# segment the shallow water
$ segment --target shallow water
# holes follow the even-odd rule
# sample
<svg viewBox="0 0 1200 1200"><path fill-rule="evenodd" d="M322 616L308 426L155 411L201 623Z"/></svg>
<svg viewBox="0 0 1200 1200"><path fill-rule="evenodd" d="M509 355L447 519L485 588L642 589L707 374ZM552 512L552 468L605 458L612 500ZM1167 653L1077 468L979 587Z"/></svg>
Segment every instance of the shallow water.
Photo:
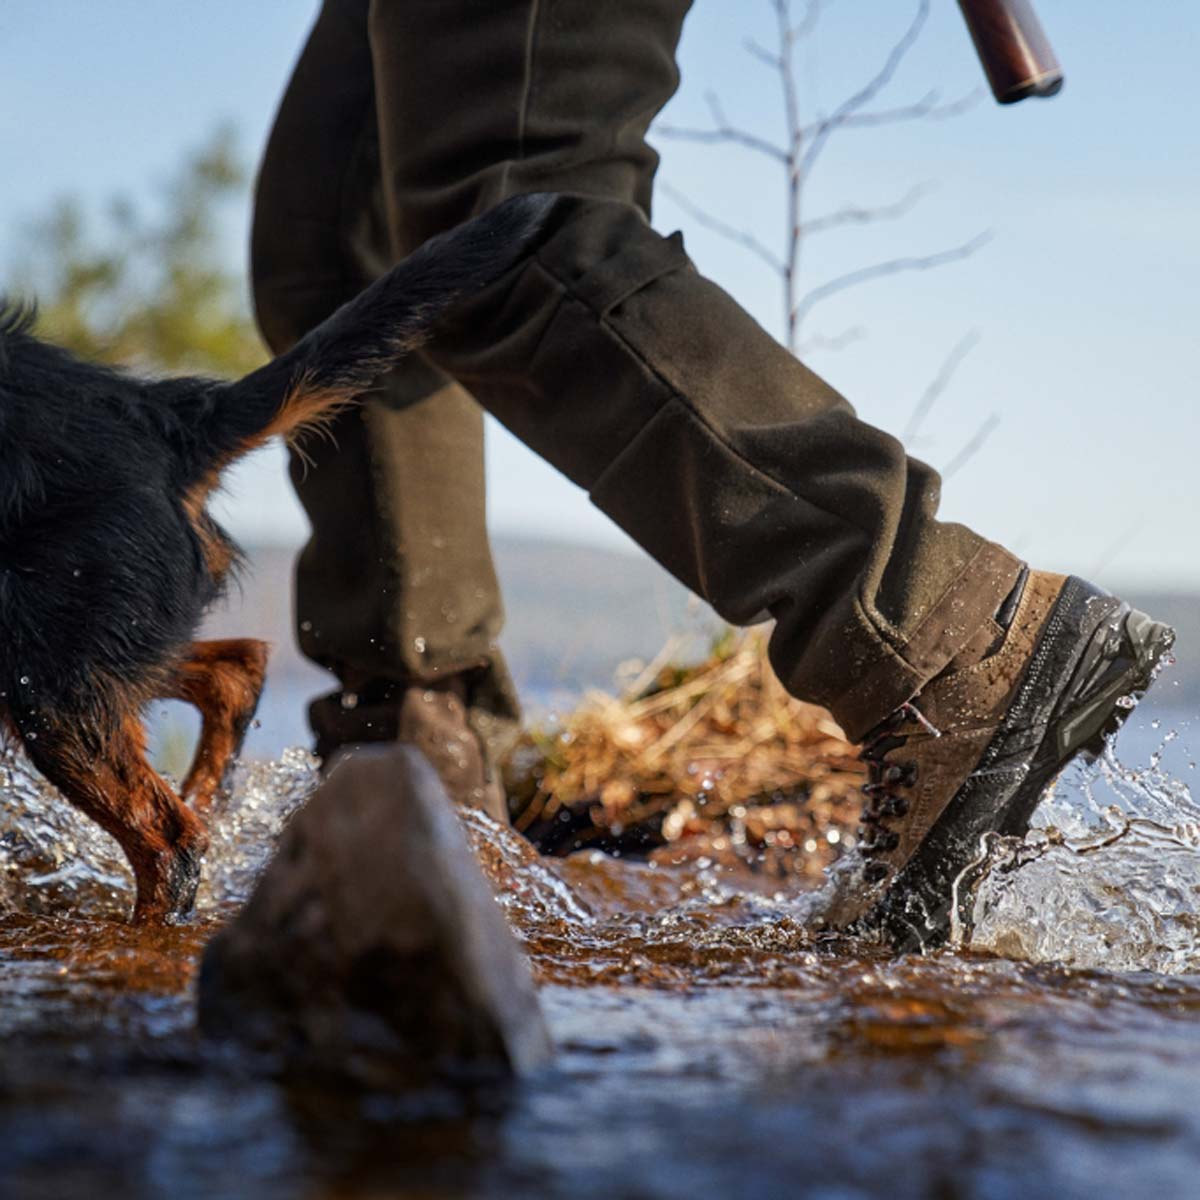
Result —
<svg viewBox="0 0 1200 1200"><path fill-rule="evenodd" d="M113 845L9 760L0 766L0 1045L0 1196L640 1196L1194 1196L1200 1159L1200 808L1193 802L1189 721L1138 712L1117 753L1089 771L1072 767L1037 817L1048 831L992 848L966 944L927 958L890 959L858 946L817 944L805 929L813 897L775 892L776 883L689 866L646 866L593 854L539 862L519 839L478 817L466 829L537 974L559 1057L553 1070L510 1089L403 1097L306 1091L261 1077L243 1054L199 1045L192 1032L191 978L204 941L246 893L286 820L315 782L310 759L300 751L243 772L217 823L196 922L176 929L135 931L114 920L129 904L131 884Z"/></svg>

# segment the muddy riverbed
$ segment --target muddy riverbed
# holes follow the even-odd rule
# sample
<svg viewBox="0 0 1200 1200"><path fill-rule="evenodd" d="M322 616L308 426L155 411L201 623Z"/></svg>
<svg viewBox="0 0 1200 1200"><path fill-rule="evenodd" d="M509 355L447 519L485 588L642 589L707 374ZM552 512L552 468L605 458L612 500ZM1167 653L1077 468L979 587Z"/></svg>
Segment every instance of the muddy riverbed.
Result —
<svg viewBox="0 0 1200 1200"><path fill-rule="evenodd" d="M862 1197L1195 1196L1200 1176L1200 808L1191 800L1200 729L1183 714L1145 708L1107 762L1067 772L1024 845L997 844L968 929L953 951L895 960L856 946L818 944L805 929L813 899L701 864L648 866L595 854L539 862L515 836L477 819L467 830L534 967L558 1055L554 1068L513 1087L401 1096L353 1093L269 1078L244 1054L201 1044L193 1034L192 981L201 946L246 893L286 819L313 786L311 762L299 751L246 771L220 819L196 923L162 931L135 931L113 920L129 901L129 883L111 845L8 760L0 770L0 1197L348 1197Z"/></svg>

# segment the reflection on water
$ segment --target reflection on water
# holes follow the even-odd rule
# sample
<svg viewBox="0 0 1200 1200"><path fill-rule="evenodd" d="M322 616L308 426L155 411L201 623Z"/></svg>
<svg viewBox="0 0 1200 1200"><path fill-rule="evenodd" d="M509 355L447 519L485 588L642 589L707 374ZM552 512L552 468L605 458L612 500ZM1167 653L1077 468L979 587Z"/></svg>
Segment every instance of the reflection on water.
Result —
<svg viewBox="0 0 1200 1200"><path fill-rule="evenodd" d="M814 942L805 928L812 897L777 892L778 882L688 865L654 867L592 854L539 862L522 840L477 816L466 831L535 967L560 1056L555 1069L509 1092L411 1098L310 1093L261 1078L241 1055L200 1045L193 1035L190 986L202 944L251 885L284 823L315 783L312 760L299 751L241 773L234 797L218 812L197 921L175 929L139 931L113 921L131 902L131 881L113 845L10 760L0 765L0 1029L0 1196L147 1195L677 1196L1194 1195L1200 1147L1200 815L1191 795L1187 724L1146 717L1128 747L1088 771L1072 767L1037 816L1041 831L991 848L966 948L894 961L865 948Z"/></svg>

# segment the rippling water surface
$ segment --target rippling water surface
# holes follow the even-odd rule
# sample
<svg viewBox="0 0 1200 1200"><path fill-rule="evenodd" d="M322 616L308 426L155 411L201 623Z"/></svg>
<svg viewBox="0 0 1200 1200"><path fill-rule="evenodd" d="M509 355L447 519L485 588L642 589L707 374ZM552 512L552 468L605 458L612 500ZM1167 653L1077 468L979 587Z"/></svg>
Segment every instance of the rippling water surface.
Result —
<svg viewBox="0 0 1200 1200"><path fill-rule="evenodd" d="M969 924L953 951L894 960L861 947L818 945L805 930L813 897L778 893L754 876L630 863L592 854L539 862L520 839L478 817L467 822L468 835L534 965L559 1053L555 1068L508 1091L411 1098L314 1093L261 1078L238 1054L199 1045L192 1033L191 981L203 942L246 894L286 820L315 784L312 761L300 751L246 770L219 816L195 923L158 931L133 930L116 921L130 903L131 881L113 845L10 760L0 763L0 1196L717 1196L1195 1196L1200 1165L1200 806L1193 800L1192 725L1179 713L1138 715L1117 751L1095 767L1067 771L1025 842L991 846Z"/></svg>

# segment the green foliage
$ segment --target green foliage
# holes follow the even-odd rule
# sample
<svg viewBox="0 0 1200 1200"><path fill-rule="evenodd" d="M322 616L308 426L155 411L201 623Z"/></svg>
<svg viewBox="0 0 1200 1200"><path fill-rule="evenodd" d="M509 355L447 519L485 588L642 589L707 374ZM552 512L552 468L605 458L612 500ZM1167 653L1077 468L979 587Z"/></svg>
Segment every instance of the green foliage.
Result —
<svg viewBox="0 0 1200 1200"><path fill-rule="evenodd" d="M244 274L225 264L221 247L221 216L232 201L246 202L247 174L230 127L222 127L203 145L186 154L158 203L149 205L125 194L112 197L101 220L86 211L77 197L63 197L55 203L47 217L31 226L22 258L16 266L14 293L34 296L39 305L38 333L89 358L165 371L184 371L231 376L244 374L266 358L248 311Z"/></svg>

